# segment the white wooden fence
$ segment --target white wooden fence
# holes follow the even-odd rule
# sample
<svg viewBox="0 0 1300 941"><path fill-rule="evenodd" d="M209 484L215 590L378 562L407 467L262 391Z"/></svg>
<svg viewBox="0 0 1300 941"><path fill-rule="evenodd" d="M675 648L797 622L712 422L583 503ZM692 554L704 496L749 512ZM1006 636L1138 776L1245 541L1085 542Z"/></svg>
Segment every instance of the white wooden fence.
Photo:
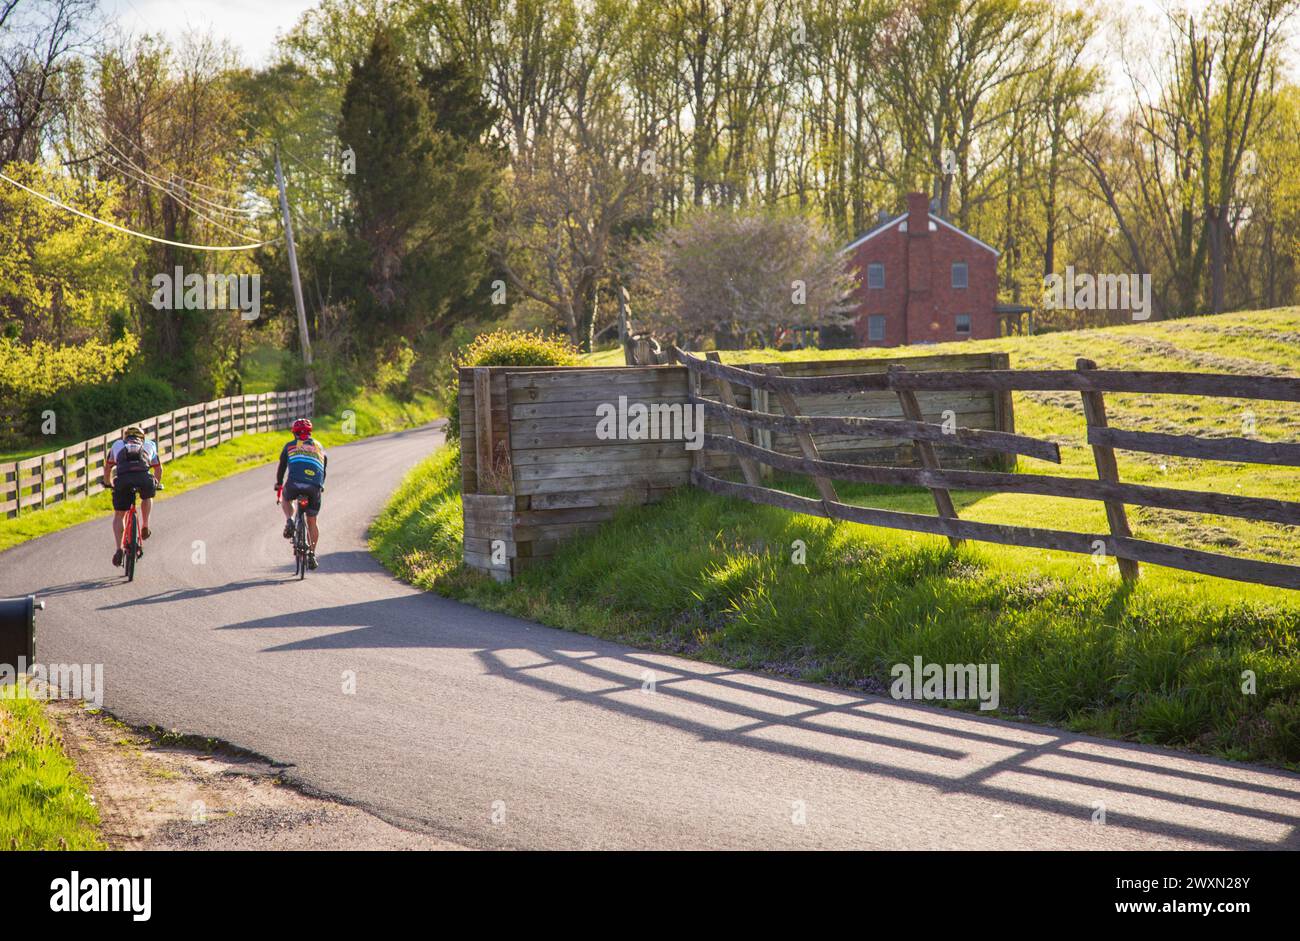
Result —
<svg viewBox="0 0 1300 941"><path fill-rule="evenodd" d="M156 442L163 462L251 433L286 429L296 417L313 414L314 390L300 390L228 397L182 408L135 423ZM8 519L64 500L84 498L102 492L102 470L106 453L121 436L121 428L86 441L22 461L0 464L0 513Z"/></svg>

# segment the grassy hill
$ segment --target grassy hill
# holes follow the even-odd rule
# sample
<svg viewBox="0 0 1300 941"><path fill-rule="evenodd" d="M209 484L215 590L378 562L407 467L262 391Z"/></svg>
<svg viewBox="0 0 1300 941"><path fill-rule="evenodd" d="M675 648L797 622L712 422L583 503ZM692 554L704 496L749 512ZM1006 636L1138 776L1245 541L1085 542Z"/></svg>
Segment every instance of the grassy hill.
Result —
<svg viewBox="0 0 1300 941"><path fill-rule="evenodd" d="M1003 716L1031 718L1094 733L1188 747L1233 757L1300 765L1300 593L1232 582L1146 565L1136 587L1121 584L1113 561L1098 565L1089 557L975 543L953 550L943 538L816 519L683 488L663 504L629 510L596 533L572 541L552 563L502 586L460 567L461 521L455 455L443 452L414 471L374 527L371 545L386 564L413 583L467 601L562 627L724 663L877 692L888 690L890 666L920 655L929 663L1000 663ZM1300 376L1300 309L1287 309L928 348L1007 351L1014 367L1071 368L1081 355L1101 366ZM1250 418L1260 440L1297 440L1300 418L1294 405L1165 396L1107 395L1111 424L1119 428L1239 436ZM1193 514L1129 509L1137 536L1275 561L1300 561L1300 540L1288 527ZM1295 499L1300 470L1120 453L1120 475L1127 481ZM1015 396L1017 430L1061 443L1062 466L1021 458L1020 472L1096 476L1077 393L1024 393ZM953 496L963 518L1097 532L1107 529L1101 504L1048 497L957 492ZM933 500L925 490L838 484L846 502L933 514ZM724 360L908 355L894 350L724 354ZM814 497L808 481L777 479L785 488ZM791 560L795 539L807 545L806 565Z"/></svg>

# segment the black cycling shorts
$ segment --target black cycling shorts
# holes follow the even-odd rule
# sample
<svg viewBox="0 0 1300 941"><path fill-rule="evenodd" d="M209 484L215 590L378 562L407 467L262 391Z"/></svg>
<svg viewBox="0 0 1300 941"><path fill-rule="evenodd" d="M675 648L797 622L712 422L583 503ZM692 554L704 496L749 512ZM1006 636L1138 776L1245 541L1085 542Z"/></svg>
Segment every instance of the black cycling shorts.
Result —
<svg viewBox="0 0 1300 941"><path fill-rule="evenodd" d="M321 509L322 492L320 487L312 484L300 483L288 480L284 485L281 498L293 501L300 496L307 498L308 502L305 514L310 517L316 517Z"/></svg>
<svg viewBox="0 0 1300 941"><path fill-rule="evenodd" d="M115 511L127 511L134 505L136 493L143 499L153 498L156 494L155 477L148 471L133 471L115 474L113 487L112 504Z"/></svg>

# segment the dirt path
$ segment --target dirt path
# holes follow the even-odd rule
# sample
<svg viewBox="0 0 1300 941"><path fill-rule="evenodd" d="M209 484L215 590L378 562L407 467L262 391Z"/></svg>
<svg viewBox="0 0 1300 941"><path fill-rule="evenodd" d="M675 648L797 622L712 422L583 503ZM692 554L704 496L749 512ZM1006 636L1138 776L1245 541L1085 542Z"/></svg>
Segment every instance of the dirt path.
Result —
<svg viewBox="0 0 1300 941"><path fill-rule="evenodd" d="M281 781L280 768L262 758L215 743L177 741L156 732L131 728L107 715L63 700L49 703L49 715L62 732L67 751L89 783L101 815L103 838L113 850L196 850L432 850L461 848L428 835L402 830L361 809L303 793Z"/></svg>

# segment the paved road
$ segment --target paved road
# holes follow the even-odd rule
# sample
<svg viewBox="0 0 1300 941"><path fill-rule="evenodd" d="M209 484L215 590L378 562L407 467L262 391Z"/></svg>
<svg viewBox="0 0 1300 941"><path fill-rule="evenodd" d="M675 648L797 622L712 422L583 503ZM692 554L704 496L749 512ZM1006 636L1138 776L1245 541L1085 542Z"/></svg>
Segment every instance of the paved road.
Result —
<svg viewBox="0 0 1300 941"><path fill-rule="evenodd" d="M477 610L413 590L391 579L365 552L365 527L406 470L440 443L440 433L428 427L332 449L320 570L298 584L273 502L273 471L262 467L159 503L153 539L133 585L113 575L106 521L91 522L0 554L0 596L37 591L49 602L38 627L40 660L104 663L107 707L126 720L215 736L287 764L290 780L373 811L391 822L476 847L812 848L1300 848L1300 776L1104 741L801 684L638 650ZM344 675L356 675L355 694L344 692Z"/></svg>

